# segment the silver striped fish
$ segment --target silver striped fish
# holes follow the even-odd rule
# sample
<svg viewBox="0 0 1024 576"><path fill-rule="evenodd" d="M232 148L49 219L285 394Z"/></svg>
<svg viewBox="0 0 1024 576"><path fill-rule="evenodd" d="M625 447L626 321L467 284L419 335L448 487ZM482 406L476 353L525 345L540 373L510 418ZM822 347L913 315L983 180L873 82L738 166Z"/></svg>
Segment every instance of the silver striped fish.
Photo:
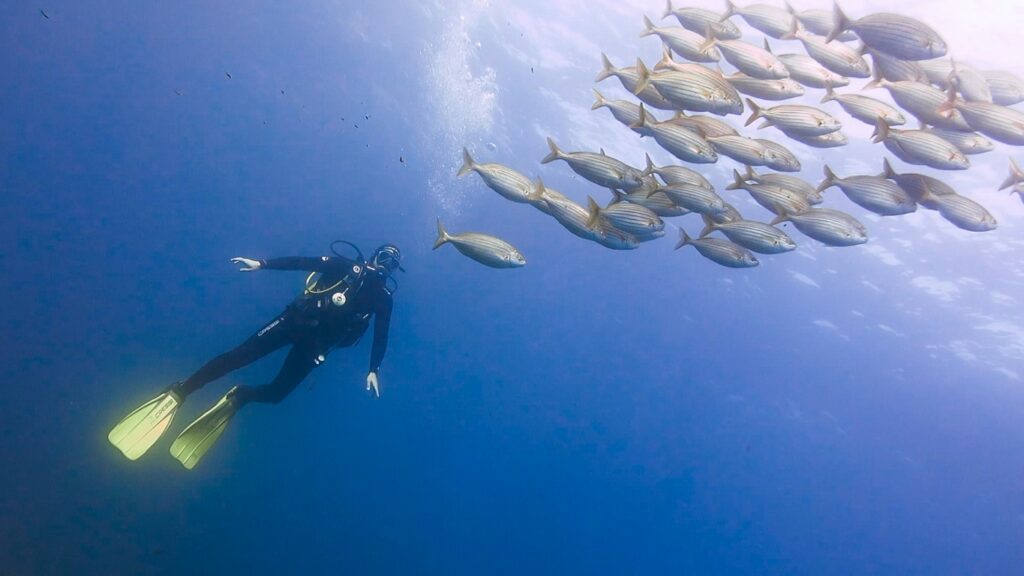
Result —
<svg viewBox="0 0 1024 576"><path fill-rule="evenodd" d="M847 77L862 78L868 78L871 74L870 67L859 52L847 45L840 42L828 42L824 38L809 33L796 27L784 38L800 40L809 56L826 68L836 73Z"/></svg>
<svg viewBox="0 0 1024 576"><path fill-rule="evenodd" d="M767 151L764 145L754 139L738 135L730 135L728 136L710 137L706 138L720 155L726 156L743 164L758 166L765 165L765 155Z"/></svg>
<svg viewBox="0 0 1024 576"><path fill-rule="evenodd" d="M643 105L641 105L640 121L631 127L646 127L650 128L652 136L660 146L681 160L696 163L717 163L718 157L713 147L705 139L695 132L674 124L663 122L652 123L646 114Z"/></svg>
<svg viewBox="0 0 1024 576"><path fill-rule="evenodd" d="M722 212L711 214L705 214L714 222L720 224L742 220L743 218L739 211L730 204L726 202L725 208Z"/></svg>
<svg viewBox="0 0 1024 576"><path fill-rule="evenodd" d="M730 0L726 0L726 12L722 15L723 20L729 18L733 15L739 15L745 20L747 24L769 36L779 39L789 32L795 21L795 15L783 8L765 4L752 4L742 7L737 6Z"/></svg>
<svg viewBox="0 0 1024 576"><path fill-rule="evenodd" d="M945 41L930 27L916 19L897 14L887 13L874 13L856 20L849 19L836 3L834 4L835 26L825 41L830 42L843 31L851 30L871 49L905 60L924 60L945 56L948 50Z"/></svg>
<svg viewBox="0 0 1024 576"><path fill-rule="evenodd" d="M614 196L612 203L617 203L626 202L643 206L661 218L680 216L690 213L690 211L675 204L661 190L655 190L651 195L649 190L640 190L626 194L619 191L612 191Z"/></svg>
<svg viewBox="0 0 1024 576"><path fill-rule="evenodd" d="M850 200L869 211L884 216L892 216L916 212L916 203L907 192L901 189L898 184L891 180L873 175L862 175L839 178L828 165L824 165L825 178L817 188L820 193L833 186L839 187Z"/></svg>
<svg viewBox="0 0 1024 576"><path fill-rule="evenodd" d="M788 133L801 134L811 136L825 134L839 130L841 126L840 122L824 111L806 105L781 105L770 108L762 108L749 99L746 99L747 104L752 113L744 125L748 126L761 117L765 120L758 128L762 128L769 125L777 127Z"/></svg>
<svg viewBox="0 0 1024 576"><path fill-rule="evenodd" d="M937 209L942 217L961 229L974 232L984 232L996 229L998 225L996 219L981 205L967 197L957 194L932 197Z"/></svg>
<svg viewBox="0 0 1024 576"><path fill-rule="evenodd" d="M451 234L447 232L439 217L437 223L438 236L433 246L435 250L446 243L450 243L462 254L480 263L493 268L514 268L524 266L527 262L525 257L513 246L507 242L494 236L475 232L467 232L456 234Z"/></svg>
<svg viewBox="0 0 1024 576"><path fill-rule="evenodd" d="M733 190L742 189L747 191L755 201L770 212L778 214L779 212L796 213L802 212L811 207L808 200L800 194L776 184L751 184L745 181L738 171L733 170L734 182L726 187L727 190Z"/></svg>
<svg viewBox="0 0 1024 576"><path fill-rule="evenodd" d="M789 73L783 63L771 53L759 47L741 40L720 40L710 36L706 39L705 46L714 46L718 48L724 58L738 70L752 77L762 79L779 79L788 77Z"/></svg>
<svg viewBox="0 0 1024 576"><path fill-rule="evenodd" d="M547 143L551 152L541 160L541 164L546 164L558 160L564 160L574 172L591 182L600 186L613 189L631 190L639 188L643 185L643 173L619 160L602 153L582 152L565 152L559 149L554 141L548 136Z"/></svg>
<svg viewBox="0 0 1024 576"><path fill-rule="evenodd" d="M865 85L863 89L885 88L897 105L914 116L923 123L947 129L965 131L972 131L962 114L955 110L946 114L940 113L939 109L948 99L946 93L933 86L917 82L902 81L898 82L890 82L880 77L877 68L872 81Z"/></svg>
<svg viewBox="0 0 1024 576"><path fill-rule="evenodd" d="M705 37L710 32L716 37L722 39L739 39L743 34L734 23L727 21L722 21L722 15L711 10L695 7L673 9L671 0L667 0L667 7L662 18L674 15L683 27Z"/></svg>
<svg viewBox="0 0 1024 576"><path fill-rule="evenodd" d="M882 119L887 125L892 126L902 125L906 123L904 116L896 109L882 101L870 97L857 94L836 94L831 87L827 87L825 95L821 98L821 103L836 101L851 117L871 125L875 125L878 119Z"/></svg>
<svg viewBox="0 0 1024 576"><path fill-rule="evenodd" d="M640 37L655 35L659 37L664 44L681 57L694 62L718 62L722 56L716 48L702 49L705 37L690 30L679 27L656 27L645 14L644 19L645 30L641 33Z"/></svg>
<svg viewBox="0 0 1024 576"><path fill-rule="evenodd" d="M795 250L797 245L785 232L765 223L747 220L741 220L720 224L715 222L705 215L703 217L705 227L698 237L702 238L715 231L720 231L732 242L751 251L763 254L777 254Z"/></svg>
<svg viewBox="0 0 1024 576"><path fill-rule="evenodd" d="M830 86L837 87L847 86L850 82L849 78L835 73L821 65L818 61L804 54L781 54L777 56L787 68L791 78L803 85L809 87L822 89Z"/></svg>
<svg viewBox="0 0 1024 576"><path fill-rule="evenodd" d="M982 74L986 80L992 95L992 102L996 104L1007 106L1013 105L1024 101L1024 80L1010 72L998 70L983 71Z"/></svg>
<svg viewBox="0 0 1024 576"><path fill-rule="evenodd" d="M480 164L475 162L465 146L463 152L463 164L457 173L458 178L472 171L478 173L487 186L505 198L514 202L523 203L529 203L528 197L534 186L531 180L520 172L506 166L495 163Z"/></svg>
<svg viewBox="0 0 1024 576"><path fill-rule="evenodd" d="M639 120L639 106L633 102L624 100L607 100L598 90L594 89L595 101L590 110L596 110L603 107L608 109L616 120L628 127ZM643 134L650 135L648 130L644 128L634 128L634 131Z"/></svg>
<svg viewBox="0 0 1024 576"><path fill-rule="evenodd" d="M927 82L936 86L944 90L948 88L949 84L949 76L952 72L952 63L951 59L943 58L919 61L918 64L925 74L927 78Z"/></svg>
<svg viewBox="0 0 1024 576"><path fill-rule="evenodd" d="M934 210L938 210L938 205L934 200L935 196L956 195L956 191L952 187L937 179L923 174L913 173L896 173L887 159L883 159L883 171L879 176L895 181L901 189L908 193L913 200L923 207Z"/></svg>
<svg viewBox="0 0 1024 576"><path fill-rule="evenodd" d="M832 148L844 146L848 143L847 137L840 131L836 131L827 134L814 136L808 136L800 134L785 132L788 137L799 142L815 148Z"/></svg>
<svg viewBox="0 0 1024 576"><path fill-rule="evenodd" d="M599 82L611 76L618 78L625 89L634 94L644 103L656 109L669 110L674 110L674 105L659 94L655 88L650 85L640 92L636 94L638 75L635 67L623 68L616 68L610 61L604 53L601 53L603 69L596 77L595 82Z"/></svg>
<svg viewBox="0 0 1024 576"><path fill-rule="evenodd" d="M674 203L693 212L704 214L717 214L727 211L726 202L714 191L697 185L682 183L677 184L670 184L659 188L658 191L662 192Z"/></svg>
<svg viewBox="0 0 1024 576"><path fill-rule="evenodd" d="M601 208L592 197L588 197L588 227L593 230L598 228L600 220L604 219L617 229L632 235L641 241L653 240L664 235L664 221L656 214L644 206L627 202L612 203L605 208Z"/></svg>
<svg viewBox="0 0 1024 576"><path fill-rule="evenodd" d="M957 99L954 87L950 86L947 102L937 108L940 114L955 110L960 112L970 128L979 132L992 139L1008 144L1019 146L1024 145L1024 113L1012 108L986 102L969 102Z"/></svg>
<svg viewBox="0 0 1024 576"><path fill-rule="evenodd" d="M797 82L790 78L766 80L750 77L740 72L726 77L727 81L739 92L762 99L777 101L798 97L804 94L804 88Z"/></svg>
<svg viewBox="0 0 1024 576"><path fill-rule="evenodd" d="M658 176L667 184L689 184L702 187L710 190L714 190L713 186L704 176L697 172L683 166L667 165L659 167L654 164L649 155L645 155L646 161L646 168L643 172L648 175L653 174Z"/></svg>
<svg viewBox="0 0 1024 576"><path fill-rule="evenodd" d="M806 199L809 205L814 205L822 203L823 199L820 193L815 186L799 177L790 174L768 173L757 174L752 167L747 165L746 172L743 176L744 180L762 184L774 185L796 193Z"/></svg>
<svg viewBox="0 0 1024 576"><path fill-rule="evenodd" d="M985 77L981 72L967 65L953 61L952 64L952 71L949 77L949 83L960 93L964 100L971 102L984 102L993 103L993 97Z"/></svg>
<svg viewBox="0 0 1024 576"><path fill-rule="evenodd" d="M634 93L639 93L651 86L662 96L678 109L702 112L710 112L720 115L743 113L743 104L735 88L727 84L727 88L709 79L706 74L668 70L651 73L638 57L636 65L637 83Z"/></svg>
<svg viewBox="0 0 1024 576"><path fill-rule="evenodd" d="M706 238L692 239L683 229L679 229L680 238L675 247L676 251L687 245L693 245L699 253L706 258L725 267L736 268L746 268L758 266L760 261L748 250L730 241L717 238Z"/></svg>
<svg viewBox="0 0 1024 576"><path fill-rule="evenodd" d="M929 82L927 74L919 62L902 60L891 56L868 49L867 52L872 58L874 68L878 69L880 76L885 79L893 82L904 81L909 81L927 83Z"/></svg>
<svg viewBox="0 0 1024 576"><path fill-rule="evenodd" d="M837 210L825 208L810 208L800 213L781 213L769 224L774 225L787 221L792 222L801 233L826 245L840 247L863 244L868 241L867 231L863 224L851 215Z"/></svg>
<svg viewBox="0 0 1024 576"><path fill-rule="evenodd" d="M931 127L923 130L935 135L953 144L966 155L972 155L985 153L994 150L994 145L989 139L982 135L974 132L962 132Z"/></svg>
<svg viewBox="0 0 1024 576"><path fill-rule="evenodd" d="M700 76L720 90L722 92L734 95L739 99L735 89L725 78L719 70L715 70L701 64L688 62L677 62L672 57L671 51L667 46L663 46L662 57L654 67L655 71L671 70L687 74L692 74Z"/></svg>
<svg viewBox="0 0 1024 576"><path fill-rule="evenodd" d="M595 235L587 226L589 215L587 210L564 195L552 189L546 187L539 177L536 184L530 195L530 203L551 216L572 234L584 239L593 240Z"/></svg>
<svg viewBox="0 0 1024 576"><path fill-rule="evenodd" d="M890 128L882 119L878 119L875 130L872 136L872 141L876 143L881 142L895 155L907 163L930 166L934 168L948 170L964 170L970 166L970 161L958 148L951 143L933 134L920 130L901 130Z"/></svg>
<svg viewBox="0 0 1024 576"><path fill-rule="evenodd" d="M793 152L781 144L767 139L754 139L763 145L766 149L764 166L782 172L799 172L802 168L800 161Z"/></svg>
<svg viewBox="0 0 1024 576"><path fill-rule="evenodd" d="M796 17L804 28L813 34L824 37L828 35L832 30L834 26L834 15L832 11L821 9L811 9L800 11L795 10L786 2L787 7ZM852 31L843 31L836 39L840 41L845 42L857 40L857 36Z"/></svg>
<svg viewBox="0 0 1024 576"><path fill-rule="evenodd" d="M730 135L738 135L738 131L726 122L715 117L699 115L693 115L687 116L683 111L678 111L673 118L666 120L666 122L678 125L704 135L706 137Z"/></svg>
<svg viewBox="0 0 1024 576"><path fill-rule="evenodd" d="M602 220L598 224L594 231L593 240L604 247L616 250L632 250L639 247L640 243L639 239L632 235L617 228L606 220Z"/></svg>

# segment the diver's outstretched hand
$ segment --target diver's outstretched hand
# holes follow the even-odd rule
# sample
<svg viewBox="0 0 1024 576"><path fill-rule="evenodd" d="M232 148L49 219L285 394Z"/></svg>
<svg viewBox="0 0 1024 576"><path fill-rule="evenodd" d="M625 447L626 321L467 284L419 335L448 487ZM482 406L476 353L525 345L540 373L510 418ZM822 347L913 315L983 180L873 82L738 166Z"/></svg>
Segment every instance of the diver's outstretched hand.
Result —
<svg viewBox="0 0 1024 576"><path fill-rule="evenodd" d="M261 261L242 257L233 257L230 262L241 265L240 271L245 272L249 272L261 269Z"/></svg>
<svg viewBox="0 0 1024 576"><path fill-rule="evenodd" d="M379 398L379 388L377 375L374 371L367 374L366 385L366 391L372 391L376 395L374 396Z"/></svg>

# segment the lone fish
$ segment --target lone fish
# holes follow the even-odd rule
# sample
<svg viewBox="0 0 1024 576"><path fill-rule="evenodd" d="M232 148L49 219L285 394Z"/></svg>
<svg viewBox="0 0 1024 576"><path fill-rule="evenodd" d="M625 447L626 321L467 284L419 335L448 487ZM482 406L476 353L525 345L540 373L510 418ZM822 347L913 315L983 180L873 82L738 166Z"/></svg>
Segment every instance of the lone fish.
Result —
<svg viewBox="0 0 1024 576"><path fill-rule="evenodd" d="M473 232L467 232L453 235L448 233L438 217L437 221L438 237L433 246L435 250L446 243L450 243L462 254L480 263L493 268L512 268L523 267L526 263L526 259L517 249L507 242L494 236Z"/></svg>

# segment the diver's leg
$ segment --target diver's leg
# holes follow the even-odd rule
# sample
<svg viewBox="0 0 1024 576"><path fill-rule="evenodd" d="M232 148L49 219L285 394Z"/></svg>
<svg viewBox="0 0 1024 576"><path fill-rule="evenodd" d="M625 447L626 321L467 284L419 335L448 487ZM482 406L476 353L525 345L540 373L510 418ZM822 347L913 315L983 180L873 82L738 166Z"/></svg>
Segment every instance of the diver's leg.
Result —
<svg viewBox="0 0 1024 576"><path fill-rule="evenodd" d="M301 381L319 364L318 355L313 347L300 342L295 344L289 352L281 369L272 382L268 384L253 387L241 386L236 392L236 396L242 405L249 402L253 402L277 404L296 388Z"/></svg>
<svg viewBox="0 0 1024 576"><path fill-rule="evenodd" d="M292 342L291 320L285 312L259 330L239 346L210 360L186 380L174 386L174 390L183 397L197 390L206 384L249 364Z"/></svg>

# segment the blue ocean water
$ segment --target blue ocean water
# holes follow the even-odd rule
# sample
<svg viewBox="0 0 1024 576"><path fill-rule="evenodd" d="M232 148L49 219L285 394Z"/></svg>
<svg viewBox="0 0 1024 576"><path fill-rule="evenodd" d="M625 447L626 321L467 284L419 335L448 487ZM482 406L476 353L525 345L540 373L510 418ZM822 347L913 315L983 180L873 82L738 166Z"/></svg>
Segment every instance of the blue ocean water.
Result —
<svg viewBox="0 0 1024 576"><path fill-rule="evenodd" d="M608 196L558 163L540 166L549 134L568 150L598 148L641 167L645 151L664 164L670 157L589 105L602 50L618 65L659 58L657 42L638 38L643 13L661 16L660 2L463 2L351 3L52 2L7 8L0 22L0 236L4 393L0 398L0 572L5 574L330 573L387 574L1017 574L1024 563L1024 393L1024 314L1020 312L1024 205L996 191L1012 148L1002 146L961 175L897 164L897 168L940 176L990 208L1001 227L984 235L959 231L932 212L894 219L872 218L832 190L827 204L857 214L872 231L866 246L825 249L792 231L801 248L749 270L726 270L664 239L623 254L577 239L531 207L507 203L472 176L455 179L464 145L481 161L506 163L581 201ZM363 391L370 338L332 357L280 406L247 406L196 470L186 471L168 455L166 438L139 462L129 462L107 443L106 432L125 412L254 332L302 289L302 273L237 273L229 258L324 254L338 237L370 249L394 241L405 254L378 400ZM509 239L530 259L522 270L485 269L446 246L433 252L436 216L454 231L481 230ZM816 182L826 161L842 175L880 171L882 148L868 143L869 126L851 127L851 147L827 151L803 149L804 177ZM175 433L234 384L261 384L274 376L282 353L203 388L183 405ZM982 47L961 44L958 56L1020 71L1018 61L991 59L981 18L965 28ZM956 19L957 4L944 3L931 16L939 24ZM707 169L715 185L727 184L731 161ZM700 224L686 216L672 221L694 234ZM621 88L606 80L601 92L625 98ZM880 7L849 2L848 13Z"/></svg>

